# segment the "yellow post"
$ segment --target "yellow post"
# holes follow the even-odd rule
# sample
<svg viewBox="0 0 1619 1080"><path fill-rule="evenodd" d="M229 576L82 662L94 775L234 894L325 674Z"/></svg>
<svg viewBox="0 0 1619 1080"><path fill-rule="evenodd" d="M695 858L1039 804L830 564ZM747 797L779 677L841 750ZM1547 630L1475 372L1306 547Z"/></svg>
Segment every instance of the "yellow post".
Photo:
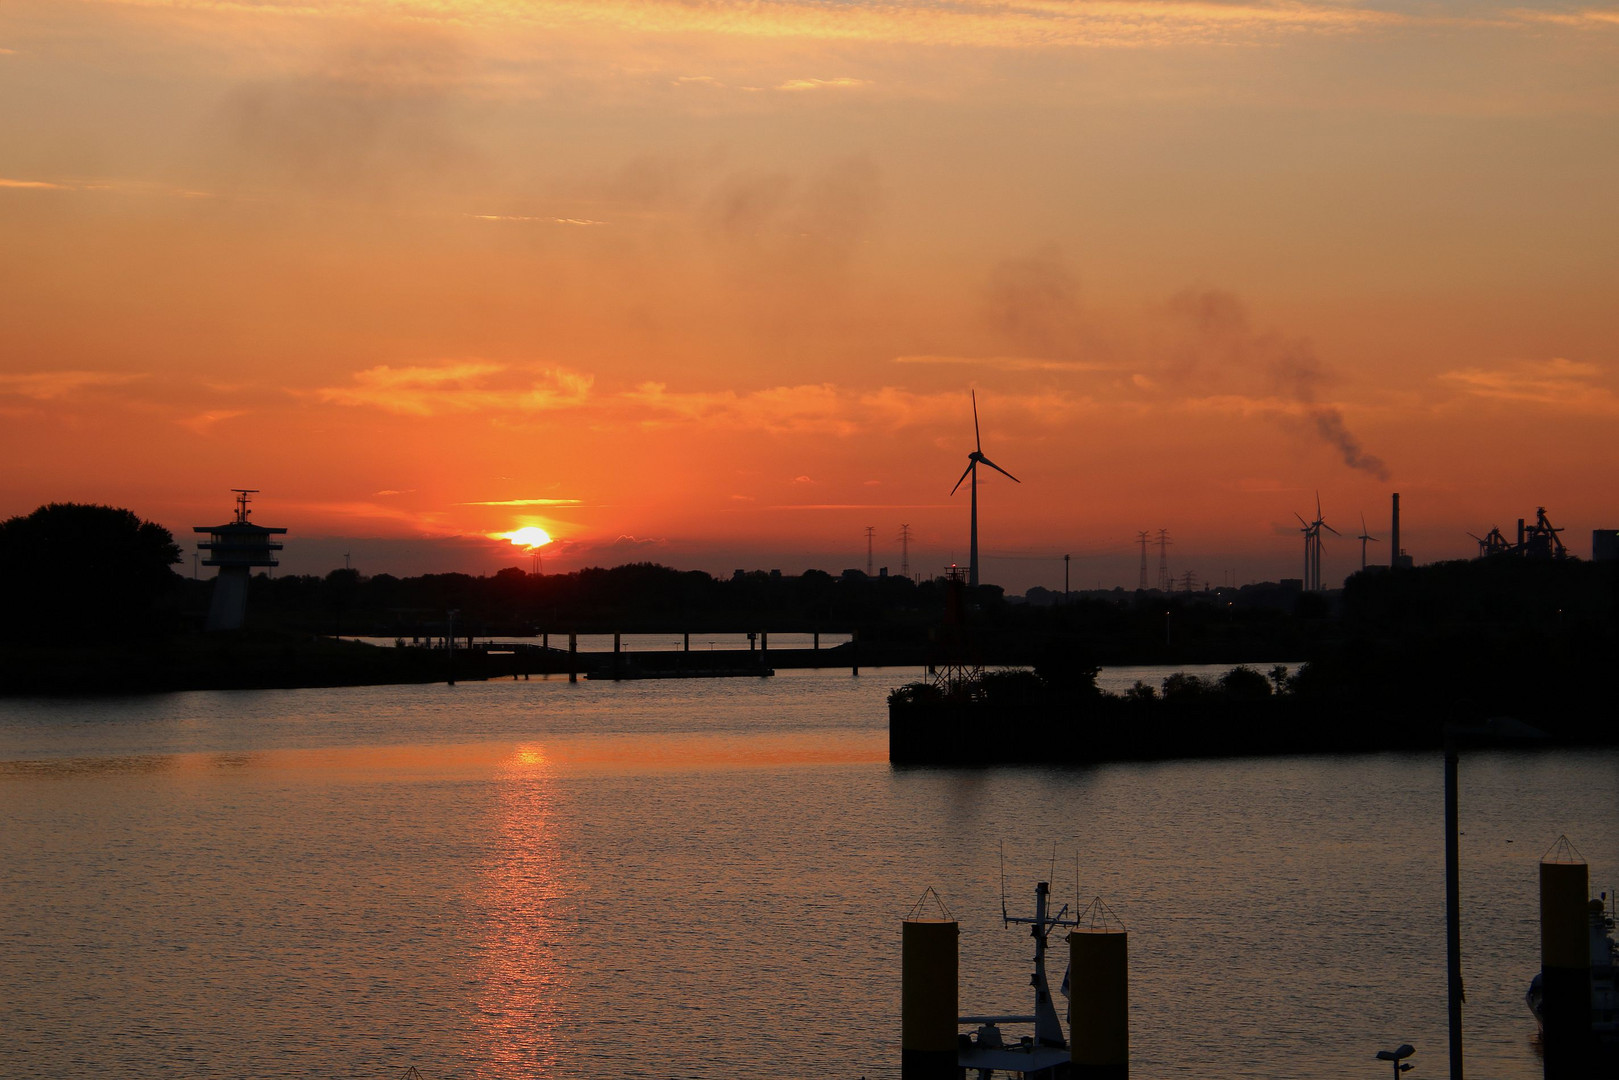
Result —
<svg viewBox="0 0 1619 1080"><path fill-rule="evenodd" d="M1089 1080L1122 1080L1129 1075L1128 970L1127 932L1121 927L1114 929L1089 929L1080 927L1069 935L1071 992L1070 1008L1072 1076Z"/></svg>
<svg viewBox="0 0 1619 1080"><path fill-rule="evenodd" d="M902 923L902 1080L957 1080L958 952L958 923L950 918L910 918Z"/></svg>
<svg viewBox="0 0 1619 1080"><path fill-rule="evenodd" d="M1566 837L1561 838L1539 863L1542 969L1542 1020L1546 1080L1586 1077L1591 1029L1591 961L1589 937L1589 867Z"/></svg>

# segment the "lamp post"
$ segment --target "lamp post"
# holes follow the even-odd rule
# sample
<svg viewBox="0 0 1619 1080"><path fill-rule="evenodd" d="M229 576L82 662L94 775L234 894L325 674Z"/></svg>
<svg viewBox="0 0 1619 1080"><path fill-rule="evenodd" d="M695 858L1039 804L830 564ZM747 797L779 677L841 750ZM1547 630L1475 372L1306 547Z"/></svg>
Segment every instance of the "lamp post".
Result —
<svg viewBox="0 0 1619 1080"><path fill-rule="evenodd" d="M1376 1060L1387 1061L1391 1063L1395 1080L1399 1080L1401 1073L1410 1070L1415 1066L1403 1060L1414 1054L1414 1047L1409 1044L1403 1044L1396 1049L1391 1051L1385 1050L1376 1052Z"/></svg>

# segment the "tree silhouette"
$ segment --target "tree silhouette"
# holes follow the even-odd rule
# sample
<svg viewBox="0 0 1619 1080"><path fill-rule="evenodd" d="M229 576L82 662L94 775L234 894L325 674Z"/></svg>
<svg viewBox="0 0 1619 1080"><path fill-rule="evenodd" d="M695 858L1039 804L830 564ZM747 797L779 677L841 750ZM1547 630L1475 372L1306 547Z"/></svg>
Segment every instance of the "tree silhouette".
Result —
<svg viewBox="0 0 1619 1080"><path fill-rule="evenodd" d="M13 641L54 642L71 636L91 638L156 632L158 602L179 583L170 566L181 559L180 549L166 528L142 520L129 510L100 505L52 502L31 513L0 522L0 601L8 615L0 626L0 635Z"/></svg>

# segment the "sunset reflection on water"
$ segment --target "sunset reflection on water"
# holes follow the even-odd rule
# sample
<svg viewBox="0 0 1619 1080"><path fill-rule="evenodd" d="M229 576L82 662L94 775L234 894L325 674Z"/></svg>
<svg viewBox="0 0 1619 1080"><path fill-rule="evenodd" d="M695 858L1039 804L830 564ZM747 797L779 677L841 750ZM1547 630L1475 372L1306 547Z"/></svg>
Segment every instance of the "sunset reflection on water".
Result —
<svg viewBox="0 0 1619 1080"><path fill-rule="evenodd" d="M553 823L554 771L540 746L519 746L504 758L495 775L496 792L488 819L488 844L476 887L483 935L474 955L475 1006L468 1057L488 1076L528 1075L534 1069L549 1071L561 1065L566 1025L566 971L559 961L561 938L567 932L556 908L566 889Z"/></svg>

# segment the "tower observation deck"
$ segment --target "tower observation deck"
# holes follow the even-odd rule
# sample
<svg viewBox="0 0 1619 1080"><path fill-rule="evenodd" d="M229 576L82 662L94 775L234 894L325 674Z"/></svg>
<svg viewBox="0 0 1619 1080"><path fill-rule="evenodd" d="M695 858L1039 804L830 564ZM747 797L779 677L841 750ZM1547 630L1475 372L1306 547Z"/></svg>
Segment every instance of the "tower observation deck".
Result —
<svg viewBox="0 0 1619 1080"><path fill-rule="evenodd" d="M210 541L197 544L199 551L208 553L201 565L219 568L211 601L207 624L207 630L239 629L244 624L248 585L253 568L279 565L273 553L282 550L283 544L272 541L271 536L287 533L286 528L260 526L250 522L249 498L257 489L233 489L237 496L236 516L233 521L219 525L194 527L194 532L210 534Z"/></svg>

